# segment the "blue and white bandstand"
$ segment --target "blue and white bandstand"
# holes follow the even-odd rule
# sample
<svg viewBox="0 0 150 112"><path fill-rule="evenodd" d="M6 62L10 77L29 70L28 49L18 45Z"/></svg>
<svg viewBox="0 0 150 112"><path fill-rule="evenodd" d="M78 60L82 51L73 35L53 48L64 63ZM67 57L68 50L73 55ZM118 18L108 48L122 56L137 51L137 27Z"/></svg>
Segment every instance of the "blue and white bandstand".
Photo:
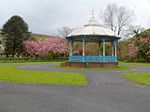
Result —
<svg viewBox="0 0 150 112"><path fill-rule="evenodd" d="M114 32L109 29L105 28L98 24L98 23L93 16L89 21L89 23L82 28L78 28L74 30L66 37L69 43L69 49L70 47L69 56L69 61L64 64L68 66L79 67L112 67L117 66L117 43L120 38L121 37L116 36ZM100 55L94 56L87 56L86 53L85 48L87 49L85 44L90 42L94 42L98 44L99 45L99 49L98 54ZM77 41L82 43L82 55L74 55L73 52L73 43ZM111 55L106 55L106 43L107 43L110 42L111 44L112 49L111 51ZM102 46L102 49L100 49L100 46Z"/></svg>

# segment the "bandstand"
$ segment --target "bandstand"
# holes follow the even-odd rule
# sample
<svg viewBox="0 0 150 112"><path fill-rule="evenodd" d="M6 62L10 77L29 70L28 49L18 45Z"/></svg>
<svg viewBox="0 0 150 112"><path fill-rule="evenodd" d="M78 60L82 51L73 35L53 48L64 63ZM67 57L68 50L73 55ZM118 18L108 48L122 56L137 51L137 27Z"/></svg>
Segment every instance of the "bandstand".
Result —
<svg viewBox="0 0 150 112"><path fill-rule="evenodd" d="M70 47L69 56L69 61L62 64L62 66L80 67L84 68L85 67L97 68L104 67L114 67L118 65L117 56L117 43L120 38L121 37L116 36L114 32L109 29L105 28L98 24L98 23L94 17L94 15L89 21L89 23L82 28L78 28L74 30L66 37L69 43L69 49ZM86 47L86 43L90 43L88 42L94 42L98 44L99 46L98 56L87 56L86 53L85 49ZM73 43L77 41L82 43L82 55L73 55ZM106 42L110 42L111 44L112 49L111 51L111 55L106 55ZM100 48L101 44L102 46L102 51Z"/></svg>

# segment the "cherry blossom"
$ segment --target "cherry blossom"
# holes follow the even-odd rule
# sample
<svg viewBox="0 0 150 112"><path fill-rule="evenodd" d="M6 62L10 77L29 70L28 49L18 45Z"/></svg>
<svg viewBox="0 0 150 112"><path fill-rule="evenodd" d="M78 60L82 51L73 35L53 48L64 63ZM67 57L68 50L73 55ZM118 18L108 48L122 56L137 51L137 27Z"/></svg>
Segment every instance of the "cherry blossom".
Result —
<svg viewBox="0 0 150 112"><path fill-rule="evenodd" d="M68 46L66 42L65 40L64 42L64 39L56 37L57 38L49 38L42 41L37 42L39 41L37 41L29 40L25 42L25 45L27 53L32 54L45 54L49 52L58 53L67 53L68 51Z"/></svg>

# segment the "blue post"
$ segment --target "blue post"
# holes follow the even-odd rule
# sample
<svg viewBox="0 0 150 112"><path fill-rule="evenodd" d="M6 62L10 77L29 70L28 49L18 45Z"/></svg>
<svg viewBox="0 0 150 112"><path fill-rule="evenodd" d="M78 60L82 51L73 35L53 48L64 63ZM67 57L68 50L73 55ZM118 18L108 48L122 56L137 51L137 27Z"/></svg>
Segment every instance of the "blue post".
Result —
<svg viewBox="0 0 150 112"><path fill-rule="evenodd" d="M73 40L70 40L70 56L74 55L73 54Z"/></svg>
<svg viewBox="0 0 150 112"><path fill-rule="evenodd" d="M116 57L115 58L115 62L117 62L117 40L113 40L112 45L113 43L113 49L112 47L113 52L112 56Z"/></svg>
<svg viewBox="0 0 150 112"><path fill-rule="evenodd" d="M82 62L86 61L85 60L85 35L82 39L82 48L83 46L82 51Z"/></svg>
<svg viewBox="0 0 150 112"><path fill-rule="evenodd" d="M103 62L105 62L105 40L107 39L103 38L101 39L103 42Z"/></svg>

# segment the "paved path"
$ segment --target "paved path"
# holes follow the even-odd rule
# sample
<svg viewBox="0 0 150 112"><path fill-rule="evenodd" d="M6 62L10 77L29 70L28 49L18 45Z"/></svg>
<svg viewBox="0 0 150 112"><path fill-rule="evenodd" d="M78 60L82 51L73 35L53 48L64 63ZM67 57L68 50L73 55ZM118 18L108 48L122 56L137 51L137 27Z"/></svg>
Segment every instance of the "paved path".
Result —
<svg viewBox="0 0 150 112"><path fill-rule="evenodd" d="M87 77L89 81L89 86L85 87L70 86L54 85L38 85L24 84L4 83L0 82L0 112L149 112L150 108L150 87L139 86L133 84L129 81L120 77L118 74L129 72L150 72L150 67L143 67L137 66L135 70L119 71L100 71L68 70L52 68L48 67L55 65L44 64L40 65L33 65L21 66L17 69L23 69L39 71L49 71L72 72L79 72L84 73Z"/></svg>

